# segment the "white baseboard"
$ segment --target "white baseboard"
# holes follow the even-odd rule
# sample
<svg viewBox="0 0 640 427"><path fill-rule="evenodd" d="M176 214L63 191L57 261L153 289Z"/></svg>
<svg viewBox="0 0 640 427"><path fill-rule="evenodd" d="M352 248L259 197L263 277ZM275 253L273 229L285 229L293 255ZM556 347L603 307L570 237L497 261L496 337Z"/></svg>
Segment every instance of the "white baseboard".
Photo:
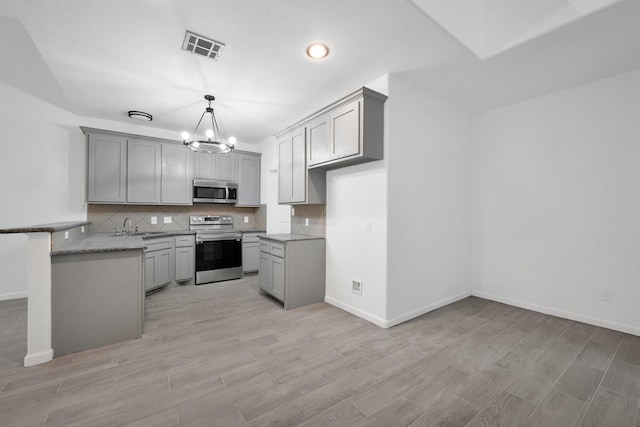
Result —
<svg viewBox="0 0 640 427"><path fill-rule="evenodd" d="M468 297L472 295L471 292L465 292L460 294L440 300L436 302L420 308L411 312L409 312L386 321L387 328L394 326L425 314L432 311L460 300Z"/></svg>
<svg viewBox="0 0 640 427"><path fill-rule="evenodd" d="M481 298L503 303L509 305L563 318L580 322L638 336L640 336L640 329L632 326L593 317L557 309L551 307L530 303L515 299L500 296L493 294L480 291L473 291L471 295Z"/></svg>
<svg viewBox="0 0 640 427"><path fill-rule="evenodd" d="M407 321L467 297L471 295L471 292L466 292L444 299L396 317L390 320L386 320L371 314L355 307L349 305L330 297L326 296L324 301L354 315L369 321L381 327L386 329Z"/></svg>
<svg viewBox="0 0 640 427"><path fill-rule="evenodd" d="M11 293L0 294L0 301L16 299L24 298L28 297L28 293L26 290L25 292L21 292Z"/></svg>
<svg viewBox="0 0 640 427"><path fill-rule="evenodd" d="M383 328L388 328L387 323L385 320L364 311L357 308L344 303L328 296L325 296L325 302L341 309L358 317L362 318Z"/></svg>
<svg viewBox="0 0 640 427"><path fill-rule="evenodd" d="M50 349L39 353L31 354L27 354L24 359L24 366L27 367L45 363L53 359L53 351L54 350Z"/></svg>

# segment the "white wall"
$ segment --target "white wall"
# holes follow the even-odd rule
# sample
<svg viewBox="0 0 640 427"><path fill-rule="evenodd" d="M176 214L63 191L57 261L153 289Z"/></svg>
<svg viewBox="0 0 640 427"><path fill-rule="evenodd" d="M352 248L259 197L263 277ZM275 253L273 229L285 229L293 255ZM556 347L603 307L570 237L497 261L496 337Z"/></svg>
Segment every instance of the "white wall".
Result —
<svg viewBox="0 0 640 427"><path fill-rule="evenodd" d="M68 220L82 220L86 218L86 210L84 206L84 156L85 150L83 134L74 122L76 118L70 113L0 81L0 130L3 136L0 146L0 198L3 206L0 212L0 227L5 228ZM0 269L2 276L0 283L0 299L25 297L27 290L26 237L22 235L0 235Z"/></svg>
<svg viewBox="0 0 640 427"><path fill-rule="evenodd" d="M386 326L387 228L387 135L385 135L385 160L338 169L327 173L326 232L326 301L381 326ZM388 94L388 80L386 75L366 86L383 94ZM362 281L362 297L351 292L351 284L353 279ZM365 221L371 221L372 226L371 232L365 231ZM387 131L387 108L385 104L385 134Z"/></svg>
<svg viewBox="0 0 640 427"><path fill-rule="evenodd" d="M470 267L471 225L470 211L471 193L470 170L470 145L471 115L435 98L428 93L392 75L389 81L388 117L389 127L388 180L388 267L387 275L388 323L394 325L470 295L471 287Z"/></svg>
<svg viewBox="0 0 640 427"><path fill-rule="evenodd" d="M474 293L492 299L640 335L640 108L640 70L478 115L473 123L472 190L473 243L472 247ZM613 291L614 302L601 302L598 297L600 289Z"/></svg>

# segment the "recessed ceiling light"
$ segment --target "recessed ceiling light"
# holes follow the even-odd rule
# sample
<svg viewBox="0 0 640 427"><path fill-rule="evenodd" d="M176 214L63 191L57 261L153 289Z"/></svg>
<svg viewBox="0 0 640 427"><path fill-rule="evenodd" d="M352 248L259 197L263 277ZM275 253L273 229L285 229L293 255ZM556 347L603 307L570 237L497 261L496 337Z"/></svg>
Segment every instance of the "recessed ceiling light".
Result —
<svg viewBox="0 0 640 427"><path fill-rule="evenodd" d="M133 111L128 111L128 115L130 118L142 121L152 121L152 115L148 113L139 111L135 111L131 110Z"/></svg>
<svg viewBox="0 0 640 427"><path fill-rule="evenodd" d="M326 57L329 53L329 49L326 45L318 43L314 44L313 44L308 47L306 52L309 57L313 59L321 59Z"/></svg>

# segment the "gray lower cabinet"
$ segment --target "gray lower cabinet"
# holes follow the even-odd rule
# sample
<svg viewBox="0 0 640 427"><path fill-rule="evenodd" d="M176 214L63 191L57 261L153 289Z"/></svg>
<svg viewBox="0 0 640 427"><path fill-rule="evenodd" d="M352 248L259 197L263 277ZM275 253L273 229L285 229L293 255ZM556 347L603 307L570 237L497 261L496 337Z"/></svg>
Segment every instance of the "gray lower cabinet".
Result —
<svg viewBox="0 0 640 427"><path fill-rule="evenodd" d="M283 241L269 240L268 235L260 238L260 255L259 288L283 302L286 310L324 301L325 293L325 239L320 238L302 239Z"/></svg>
<svg viewBox="0 0 640 427"><path fill-rule="evenodd" d="M51 256L51 275L52 281L51 294L52 346L55 356L59 356L141 337L143 328L144 304L143 273L143 251L129 251Z"/></svg>
<svg viewBox="0 0 640 427"><path fill-rule="evenodd" d="M258 237L264 235L264 233L244 232L242 239L242 267L243 273L249 273L258 271L260 267L260 252L259 248L260 244Z"/></svg>
<svg viewBox="0 0 640 427"><path fill-rule="evenodd" d="M145 291L150 291L170 284L173 280L174 275L173 262L173 237L166 237L144 240L147 247L144 253L145 259Z"/></svg>
<svg viewBox="0 0 640 427"><path fill-rule="evenodd" d="M191 235L187 236L176 236L174 241L175 249L175 282L181 282L193 280L195 276L195 237Z"/></svg>
<svg viewBox="0 0 640 427"><path fill-rule="evenodd" d="M260 175L261 153L236 152L236 172L238 188L237 202L236 206L260 206Z"/></svg>
<svg viewBox="0 0 640 427"><path fill-rule="evenodd" d="M235 181L236 177L235 165L236 163L235 157L236 155L234 151L226 154L218 154L199 152L195 154L195 178L202 179L208 179L226 181Z"/></svg>

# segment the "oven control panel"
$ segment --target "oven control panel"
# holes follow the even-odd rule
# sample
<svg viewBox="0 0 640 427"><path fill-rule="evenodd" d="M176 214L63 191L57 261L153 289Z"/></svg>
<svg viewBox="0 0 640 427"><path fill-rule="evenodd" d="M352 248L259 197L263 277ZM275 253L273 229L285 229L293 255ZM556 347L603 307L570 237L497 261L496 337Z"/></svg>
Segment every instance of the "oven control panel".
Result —
<svg viewBox="0 0 640 427"><path fill-rule="evenodd" d="M233 220L232 216L228 215L217 215L213 216L207 215L191 215L190 218L190 225L233 225Z"/></svg>

